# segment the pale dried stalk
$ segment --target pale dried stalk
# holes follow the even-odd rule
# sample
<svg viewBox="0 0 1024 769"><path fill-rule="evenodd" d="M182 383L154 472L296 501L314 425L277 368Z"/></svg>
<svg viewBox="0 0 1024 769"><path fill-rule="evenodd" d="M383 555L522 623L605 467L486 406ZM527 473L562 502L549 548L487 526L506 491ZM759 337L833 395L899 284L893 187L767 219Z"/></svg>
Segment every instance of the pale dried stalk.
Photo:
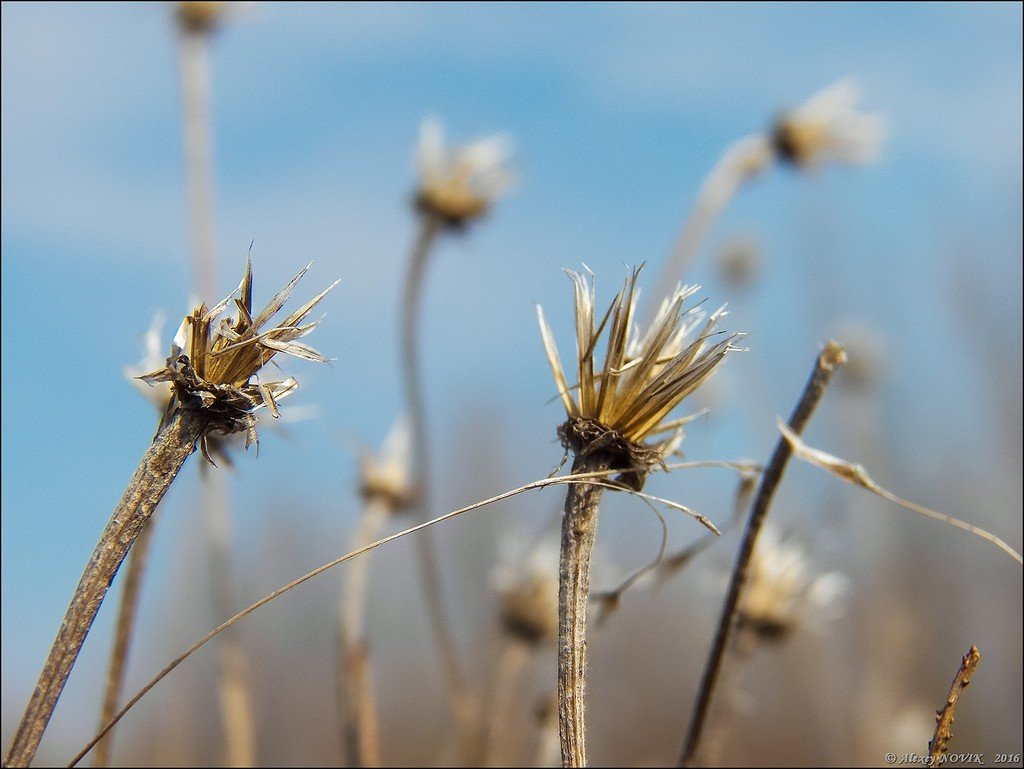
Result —
<svg viewBox="0 0 1024 769"><path fill-rule="evenodd" d="M403 378L412 435L413 485L419 495L415 513L420 520L425 520L430 507L430 450L422 372L417 340L417 331L426 270L432 248L442 225L438 216L422 214L420 230L412 254L403 295L402 316L402 344ZM461 742L466 742L473 731L474 714L469 693L464 682L456 646L449 627L445 606L438 558L432 532L425 532L417 539L416 548L420 579L432 639L439 658L445 685Z"/></svg>
<svg viewBox="0 0 1024 769"><path fill-rule="evenodd" d="M218 647L218 691L221 720L224 733L223 760L229 767L248 767L256 765L255 722L248 685L246 654L237 633L228 633ZM232 517L226 476L207 463L201 466L201 504L207 536L207 551L211 597L215 616L220 617L230 613L235 605L231 565Z"/></svg>
<svg viewBox="0 0 1024 769"><path fill-rule="evenodd" d="M342 716L342 738L347 765L357 767L377 767L381 765L379 750L379 726L376 709L372 672L367 645L364 636L365 603L370 561L368 556L353 563L344 585L340 609L338 677L338 706ZM369 498L366 503L360 522L350 544L355 549L374 540L393 511L392 506L383 498Z"/></svg>
<svg viewBox="0 0 1024 769"><path fill-rule="evenodd" d="M936 727L933 738L928 745L929 751L930 765L934 766L938 764L942 756L947 751L947 744L952 736L951 729L957 704L962 693L969 684L970 680L980 661L980 654L978 648L973 645L962 659L961 664L955 676L945 703L942 709L936 714Z"/></svg>
<svg viewBox="0 0 1024 769"><path fill-rule="evenodd" d="M143 528L130 551L119 608L107 679L107 685L101 710L100 727L107 723L116 711L121 694L131 640L137 615L142 580L148 560L149 548L155 524L152 516L149 524ZM113 741L112 733L97 746L94 762L95 767L107 767Z"/></svg>
<svg viewBox="0 0 1024 769"><path fill-rule="evenodd" d="M672 254L664 263L652 292L646 300L644 318L648 320L652 318L663 297L668 296L674 287L683 277L715 221L742 185L762 171L773 158L767 137L757 134L738 140L729 146L703 181L693 208L685 221L673 248Z"/></svg>
<svg viewBox="0 0 1024 769"><path fill-rule="evenodd" d="M589 599L590 563L596 531L599 504L604 488L599 484L579 483L571 485L567 493L563 515L559 575L558 689L560 745L563 767L582 767L586 765L584 709L585 702L586 624ZM572 474L600 471L607 468L607 463L597 457L578 457L574 462Z"/></svg>
<svg viewBox="0 0 1024 769"><path fill-rule="evenodd" d="M4 764L13 767L25 767L30 765L61 693L111 582L125 557L187 458L193 451L207 423L207 416L188 410L181 410L172 417L147 450L104 531L86 567L47 659Z"/></svg>
<svg viewBox="0 0 1024 769"><path fill-rule="evenodd" d="M744 587L748 580L751 558L775 491L781 479L792 452L791 444L783 437L778 442L762 477L749 517L721 613L715 636L702 677L678 766L689 766L695 758L718 677L720 673ZM845 362L845 353L839 344L829 341L818 357L813 371L801 397L789 420L789 426L795 434L800 434L806 426L838 366Z"/></svg>
<svg viewBox="0 0 1024 769"><path fill-rule="evenodd" d="M485 709L486 721L481 739L480 753L483 757L482 766L489 767L508 766L507 760L503 761L502 750L503 744L501 738L508 730L511 720L519 682L524 668L529 659L531 647L523 641L513 638L504 643L495 667L494 678L488 704Z"/></svg>
<svg viewBox="0 0 1024 769"><path fill-rule="evenodd" d="M191 243L193 287L199 297L214 297L217 292L214 248L211 168L210 99L209 34L205 31L182 30L179 36L180 66L182 94L184 145L185 154L189 228Z"/></svg>

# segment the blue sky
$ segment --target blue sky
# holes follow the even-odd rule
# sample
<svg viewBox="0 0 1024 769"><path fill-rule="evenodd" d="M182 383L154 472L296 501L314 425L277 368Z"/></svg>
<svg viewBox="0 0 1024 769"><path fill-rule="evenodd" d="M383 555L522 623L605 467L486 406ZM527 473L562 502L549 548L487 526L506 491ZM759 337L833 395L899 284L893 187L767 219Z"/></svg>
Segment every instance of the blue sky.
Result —
<svg viewBox="0 0 1024 769"><path fill-rule="evenodd" d="M996 462L998 482L1019 490L1020 453L1005 454L1003 414L1020 416L1022 42L1020 4L452 4L251 4L218 33L212 53L216 224L220 282L225 293L236 284L251 240L258 302L313 259L301 295L341 277L314 345L336 359L330 366L288 365L303 387L290 403L317 404L321 418L291 427L289 440L265 432L260 458L241 457L235 492L239 508L253 511L238 527L243 554L294 482L316 527L344 536L355 510L348 436L379 443L400 406L397 353L398 290L416 223L408 208L417 125L426 114L438 115L455 141L504 130L514 137L517 185L478 228L442 243L430 272L424 323L428 395L439 443L450 449L481 413L499 425L511 444L501 487L545 475L561 453L551 441L558 414L534 322L533 303L542 303L564 350L570 345L569 285L560 268L590 265L607 300L627 263L661 262L705 174L729 142L766 126L774 115L842 76L857 79L868 109L885 115L889 136L877 166L800 175L780 168L743 191L716 227L689 280L702 282L715 303L728 299L752 352L731 363L719 405L746 416L715 421L692 456L765 456L774 438L773 415L789 409L821 341L856 323L884 340L887 371L880 400L885 445L921 447L900 461L912 489L927 490L927 468L951 462L950 444L971 454L972 467ZM189 284L176 43L164 4L3 4L2 37L3 729L8 734L94 541L153 432L153 414L122 377L154 313L182 314ZM713 268L712 252L736 234L755 237L765 261L763 282L749 294L731 298ZM1020 546L1020 521L996 509L987 522Z"/></svg>

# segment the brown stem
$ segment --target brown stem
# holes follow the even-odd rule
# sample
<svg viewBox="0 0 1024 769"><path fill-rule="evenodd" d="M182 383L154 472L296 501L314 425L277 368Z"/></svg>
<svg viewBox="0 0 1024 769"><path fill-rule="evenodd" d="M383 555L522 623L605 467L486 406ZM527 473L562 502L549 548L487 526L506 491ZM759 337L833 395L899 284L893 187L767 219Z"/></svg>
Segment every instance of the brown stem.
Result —
<svg viewBox="0 0 1024 769"><path fill-rule="evenodd" d="M441 221L436 217L425 213L412 255L403 296L402 317L402 345L403 377L412 435L414 484L419 494L419 504L416 513L419 520L426 520L430 505L430 451L421 364L417 346L417 332L425 273L432 247L441 228ZM474 715L464 683L456 647L447 621L437 553L432 532L426 531L415 541L421 584L432 637L439 657L452 711L463 740L471 731L470 723Z"/></svg>
<svg viewBox="0 0 1024 769"><path fill-rule="evenodd" d="M678 765L690 766L695 757L718 676L721 670L741 595L749 576L749 565L757 539L769 509L772 499L792 452L791 444L783 436L778 442L762 477L749 517L721 613L714 641L709 654L698 691L698 695ZM829 341L818 357L813 371L800 399L789 420L789 427L799 435L808 423L836 368L845 361L845 353L839 344Z"/></svg>
<svg viewBox="0 0 1024 769"><path fill-rule="evenodd" d="M560 743L563 767L582 767L586 765L584 716L586 629L591 557L596 531L598 510L603 487L592 483L572 484L567 493L563 516L559 573L558 687ZM609 466L597 457L576 457L572 472L579 473L603 470Z"/></svg>
<svg viewBox="0 0 1024 769"><path fill-rule="evenodd" d="M136 620L142 581L148 560L149 547L154 529L155 522L151 519L149 524L143 528L130 551L118 613L114 642L112 646L106 690L101 710L100 727L104 726L116 713L123 685L129 650ZM107 767L114 737L112 733L97 745L94 761L95 767Z"/></svg>
<svg viewBox="0 0 1024 769"><path fill-rule="evenodd" d="M345 581L340 610L340 623L338 631L338 705L341 715L342 739L347 765L355 767L377 767L381 765L379 750L379 733L371 665L363 628L370 553L353 563ZM353 550L375 540L393 508L384 499L368 499L351 544Z"/></svg>
<svg viewBox="0 0 1024 769"><path fill-rule="evenodd" d="M936 717L936 728L932 740L928 743L930 766L938 765L943 754L947 749L947 743L952 738L951 729L956 707L963 690L970 684L970 679L980 661L980 654L977 647L973 645L962 659L960 667L953 681L944 706L938 713Z"/></svg>
<svg viewBox="0 0 1024 769"><path fill-rule="evenodd" d="M208 421L206 416L190 410L182 410L173 416L148 449L109 521L86 567L43 668L39 680L21 721L4 766L25 767L30 765L58 700L87 635L118 568L187 458L192 452Z"/></svg>

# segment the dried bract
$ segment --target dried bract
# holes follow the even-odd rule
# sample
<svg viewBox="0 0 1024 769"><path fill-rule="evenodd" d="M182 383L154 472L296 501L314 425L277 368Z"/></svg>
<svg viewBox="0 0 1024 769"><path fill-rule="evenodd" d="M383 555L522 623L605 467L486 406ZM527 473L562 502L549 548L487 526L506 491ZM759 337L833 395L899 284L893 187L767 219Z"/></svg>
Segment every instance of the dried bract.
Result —
<svg viewBox="0 0 1024 769"><path fill-rule="evenodd" d="M812 167L828 162L855 164L871 163L876 159L884 136L884 124L879 115L860 112L856 107L861 95L856 86L848 80L842 80L820 91L799 107L784 113L778 120L772 130L773 145L779 158L802 167Z"/></svg>
<svg viewBox="0 0 1024 769"><path fill-rule="evenodd" d="M436 119L425 119L421 126L420 137L416 152L416 162L419 178L415 201L416 206L421 212L435 217L448 227L461 228L470 221L486 214L490 207L508 188L512 176L506 165L510 155L510 143L506 135L498 135L479 140L461 148L450 150L444 146L442 125Z"/></svg>
<svg viewBox="0 0 1024 769"><path fill-rule="evenodd" d="M284 305L308 267L298 273L258 315L252 314L252 280L251 263L247 263L245 274L236 291L209 310L202 304L183 320L163 368L139 378L149 383L168 382L172 385L172 396L166 407L162 424L166 424L176 411L182 409L202 410L210 419L206 434L246 433L245 447L257 441L255 410L266 406L274 417L279 417L278 402L298 387L294 378L264 382L259 377L260 371L278 352L314 362L327 362L327 358L309 346L296 340L311 332L319 322L302 323L311 310L337 285L337 281L276 325L266 328L272 318ZM230 304L238 311L236 317L220 317ZM210 459L205 434L201 446L205 456Z"/></svg>
<svg viewBox="0 0 1024 769"><path fill-rule="evenodd" d="M667 420L669 413L686 397L706 381L728 353L739 349L732 344L739 335L722 336L714 330L718 320L726 314L724 306L709 315L698 307L684 308L700 286L680 286L663 302L651 326L641 335L632 323L639 292L636 287L640 269L634 269L602 318L596 323L593 281L581 274L567 271L574 284L577 348L577 385L569 385L552 334L538 305L538 318L545 349L568 419L558 430L563 444L577 455L604 453L612 468L624 470L617 480L639 490L650 467L660 464L677 447L685 419ZM598 341L607 327L608 331L603 368L596 363ZM643 442L655 436L665 436L651 444Z"/></svg>

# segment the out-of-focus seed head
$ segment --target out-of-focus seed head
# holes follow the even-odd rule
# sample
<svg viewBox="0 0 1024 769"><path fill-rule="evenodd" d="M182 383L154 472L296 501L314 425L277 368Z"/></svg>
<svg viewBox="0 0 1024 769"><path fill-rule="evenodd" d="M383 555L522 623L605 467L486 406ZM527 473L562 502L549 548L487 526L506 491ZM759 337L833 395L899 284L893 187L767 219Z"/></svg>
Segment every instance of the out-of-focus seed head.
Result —
<svg viewBox="0 0 1024 769"><path fill-rule="evenodd" d="M279 353L315 362L326 362L327 358L306 344L295 341L313 331L318 321L303 324L303 320L337 283L333 284L276 325L270 326L271 319L284 305L308 267L298 273L258 315L252 313L252 264L247 263L245 274L236 291L209 310L202 304L184 318L163 367L139 378L148 383L168 382L173 391L164 414L163 424L179 409L201 410L210 419L206 433L223 435L245 431L246 447L257 440L255 411L266 406L275 418L279 416L278 402L295 390L299 384L292 378L265 382L258 377L261 369ZM237 311L235 317L220 317L232 304ZM205 436L201 446L206 457L210 459Z"/></svg>
<svg viewBox="0 0 1024 769"><path fill-rule="evenodd" d="M866 164L876 161L884 136L884 123L879 115L861 112L857 107L860 97L859 89L850 81L842 80L813 95L805 104L783 113L772 129L773 144L779 158L800 167L814 167L826 163Z"/></svg>
<svg viewBox="0 0 1024 769"><path fill-rule="evenodd" d="M201 1L179 2L176 6L176 18L182 30L189 33L207 33L215 29L221 22L231 3L211 0L212 1Z"/></svg>
<svg viewBox="0 0 1024 769"><path fill-rule="evenodd" d="M509 552L502 554L501 564L494 574L494 582L499 601L499 612L502 628L512 638L530 645L539 645L554 641L558 635L558 571L559 555L557 546L553 543L544 543L527 551L520 543L513 540L506 548Z"/></svg>
<svg viewBox="0 0 1024 769"><path fill-rule="evenodd" d="M385 503L392 512L400 512L414 506L418 497L412 481L410 469L411 439L411 429L408 419L403 417L396 420L379 453L363 452L360 458L361 493L366 500L379 500Z"/></svg>
<svg viewBox="0 0 1024 769"><path fill-rule="evenodd" d="M539 305L538 316L544 346L568 419L558 430L564 445L578 456L601 452L613 468L624 470L618 480L639 490L649 469L662 461L678 444L686 418L671 420L667 417L680 402L706 381L729 352L740 349L732 345L738 335L725 335L714 330L718 320L726 314L724 306L709 314L697 306L685 307L700 286L680 286L663 302L651 326L642 333L635 328L633 317L639 293L636 283L640 269L633 269L601 320L596 320L593 280L583 274L567 271L573 283L576 324L576 384L571 385L565 373L552 334ZM603 366L597 360L599 341L607 329ZM661 435L650 445L644 441Z"/></svg>
<svg viewBox="0 0 1024 769"><path fill-rule="evenodd" d="M794 541L783 540L774 528L766 526L760 534L751 560L747 587L738 612L738 627L760 640L770 642L779 640L787 636L798 626L805 623L817 623L841 613L840 603L847 584L846 578L836 572L815 575L802 548Z"/></svg>
<svg viewBox="0 0 1024 769"><path fill-rule="evenodd" d="M444 146L443 127L437 119L429 118L422 122L416 154L416 164L419 177L415 200L416 208L424 214L435 217L448 228L462 228L469 222L486 214L492 204L507 190L512 177L507 165L511 153L509 138L502 134L478 140L461 148L449 149Z"/></svg>

